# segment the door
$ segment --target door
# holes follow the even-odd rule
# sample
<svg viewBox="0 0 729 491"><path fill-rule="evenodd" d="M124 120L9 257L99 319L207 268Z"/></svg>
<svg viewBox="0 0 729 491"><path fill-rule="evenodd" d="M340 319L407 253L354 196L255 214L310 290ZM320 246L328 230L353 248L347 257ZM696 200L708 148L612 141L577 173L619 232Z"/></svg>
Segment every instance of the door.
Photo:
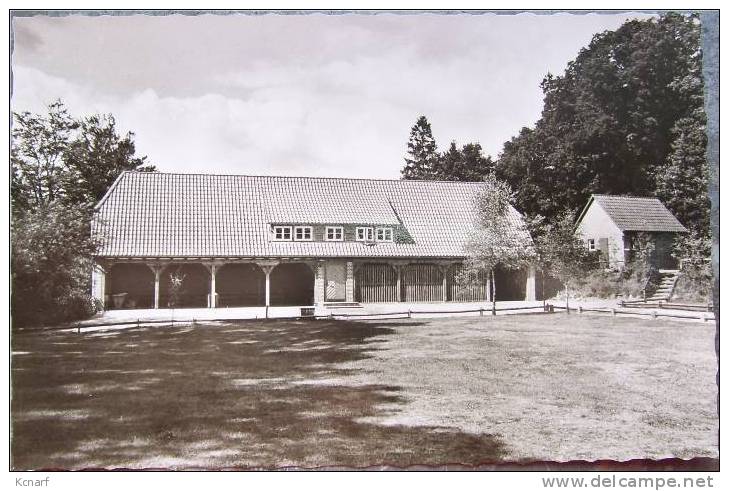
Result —
<svg viewBox="0 0 729 491"><path fill-rule="evenodd" d="M344 301L346 297L346 264L343 262L330 262L326 264L326 282L325 301Z"/></svg>

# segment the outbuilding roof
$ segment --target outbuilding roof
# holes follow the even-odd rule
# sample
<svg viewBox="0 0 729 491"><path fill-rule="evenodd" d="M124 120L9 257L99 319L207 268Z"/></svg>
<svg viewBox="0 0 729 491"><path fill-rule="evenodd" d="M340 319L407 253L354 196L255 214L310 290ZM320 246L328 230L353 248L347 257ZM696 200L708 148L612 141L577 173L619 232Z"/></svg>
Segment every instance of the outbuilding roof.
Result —
<svg viewBox="0 0 729 491"><path fill-rule="evenodd" d="M104 240L99 257L439 257L465 257L464 246L475 222L474 198L484 184L456 182L328 178L123 172L97 206L94 233ZM277 242L272 240L270 226L277 223L300 224L322 224L391 225L404 228L412 239L404 243L378 243L372 246L362 242ZM509 218L510 226L518 229L523 222L521 215L511 207Z"/></svg>
<svg viewBox="0 0 729 491"><path fill-rule="evenodd" d="M640 197L605 195L596 194L591 196L586 207L585 212L595 201L606 212L618 228L623 231L670 232L687 232L687 230L659 199L651 197ZM580 220L584 214L583 210Z"/></svg>

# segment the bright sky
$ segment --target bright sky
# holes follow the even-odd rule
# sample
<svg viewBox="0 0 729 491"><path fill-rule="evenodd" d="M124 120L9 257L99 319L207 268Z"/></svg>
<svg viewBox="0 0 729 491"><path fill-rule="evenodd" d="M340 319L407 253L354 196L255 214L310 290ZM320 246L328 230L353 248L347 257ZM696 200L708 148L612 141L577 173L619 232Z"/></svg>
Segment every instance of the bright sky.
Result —
<svg viewBox="0 0 729 491"><path fill-rule="evenodd" d="M138 152L163 171L217 173L399 178L411 126L422 113L430 120L439 149L447 149L449 142L480 142L486 153L496 157L505 141L538 119L542 105L541 80L548 71L559 75L596 32L619 27L627 18L646 17L640 14L401 15L382 13L375 15L295 15L109 16L31 17L14 19L12 110L42 112L48 103L60 97L75 116L107 111L115 115L121 129L135 132Z"/></svg>

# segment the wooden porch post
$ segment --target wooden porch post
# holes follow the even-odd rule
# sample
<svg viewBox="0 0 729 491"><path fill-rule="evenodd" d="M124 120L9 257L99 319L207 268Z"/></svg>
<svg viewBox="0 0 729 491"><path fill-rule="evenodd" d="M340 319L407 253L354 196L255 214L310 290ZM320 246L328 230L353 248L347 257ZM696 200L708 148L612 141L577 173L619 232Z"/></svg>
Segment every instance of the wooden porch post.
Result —
<svg viewBox="0 0 729 491"><path fill-rule="evenodd" d="M397 273L396 290L396 297L398 302L403 302L402 293L402 271L403 265L401 264L394 265Z"/></svg>
<svg viewBox="0 0 729 491"><path fill-rule="evenodd" d="M210 303L209 308L216 308L217 304L216 282L216 278L217 270L219 266L213 263L210 267L211 280L210 283Z"/></svg>
<svg viewBox="0 0 729 491"><path fill-rule="evenodd" d="M265 275L265 306L267 310L270 305L271 301L270 294L270 275L272 271L280 262L274 261L260 261L255 263L261 268Z"/></svg>
<svg viewBox="0 0 729 491"><path fill-rule="evenodd" d="M155 275L154 294L154 309L159 309L160 297L160 283L162 268L157 266L153 271Z"/></svg>
<svg viewBox="0 0 729 491"><path fill-rule="evenodd" d="M346 264L346 269L345 292L345 302L354 302L354 265L352 261L348 261Z"/></svg>
<svg viewBox="0 0 729 491"><path fill-rule="evenodd" d="M160 309L160 288L161 274L164 269L164 265L159 264L155 263L147 263L147 265L152 271L155 277L154 282L154 294L153 309Z"/></svg>
<svg viewBox="0 0 729 491"><path fill-rule="evenodd" d="M450 268L450 264L440 264L439 269L442 275L442 301L447 302L448 295L447 294L447 284L448 272Z"/></svg>

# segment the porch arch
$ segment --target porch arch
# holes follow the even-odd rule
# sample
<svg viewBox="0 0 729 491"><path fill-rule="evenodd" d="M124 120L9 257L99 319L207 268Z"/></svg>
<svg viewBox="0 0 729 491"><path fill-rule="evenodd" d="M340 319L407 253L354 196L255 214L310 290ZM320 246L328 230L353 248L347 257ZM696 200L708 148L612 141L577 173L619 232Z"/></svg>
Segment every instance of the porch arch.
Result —
<svg viewBox="0 0 729 491"><path fill-rule="evenodd" d="M171 264L165 267L162 271L160 281L160 308L192 308L207 307L208 303L208 297L210 286L210 273L202 264L196 263L188 264ZM172 290L172 282L171 275L183 277L182 286L177 299L175 299Z"/></svg>
<svg viewBox="0 0 729 491"><path fill-rule="evenodd" d="M217 307L261 306L265 305L265 274L258 265L246 263L230 263L222 266L216 273L216 288L218 296Z"/></svg>
<svg viewBox="0 0 729 491"><path fill-rule="evenodd" d="M398 282L398 276L397 271L392 265L385 263L366 263L359 266L355 273L355 301L367 303L384 302L395 302L399 301Z"/></svg>
<svg viewBox="0 0 729 491"><path fill-rule="evenodd" d="M151 269L145 264L125 263L118 263L111 266L106 275L105 300L106 307L110 309L132 308L152 308L154 304L154 290L155 276Z"/></svg>
<svg viewBox="0 0 729 491"><path fill-rule="evenodd" d="M270 274L270 302L272 306L309 306L314 304L314 283L315 277L311 267L305 263L282 263L273 268Z"/></svg>

